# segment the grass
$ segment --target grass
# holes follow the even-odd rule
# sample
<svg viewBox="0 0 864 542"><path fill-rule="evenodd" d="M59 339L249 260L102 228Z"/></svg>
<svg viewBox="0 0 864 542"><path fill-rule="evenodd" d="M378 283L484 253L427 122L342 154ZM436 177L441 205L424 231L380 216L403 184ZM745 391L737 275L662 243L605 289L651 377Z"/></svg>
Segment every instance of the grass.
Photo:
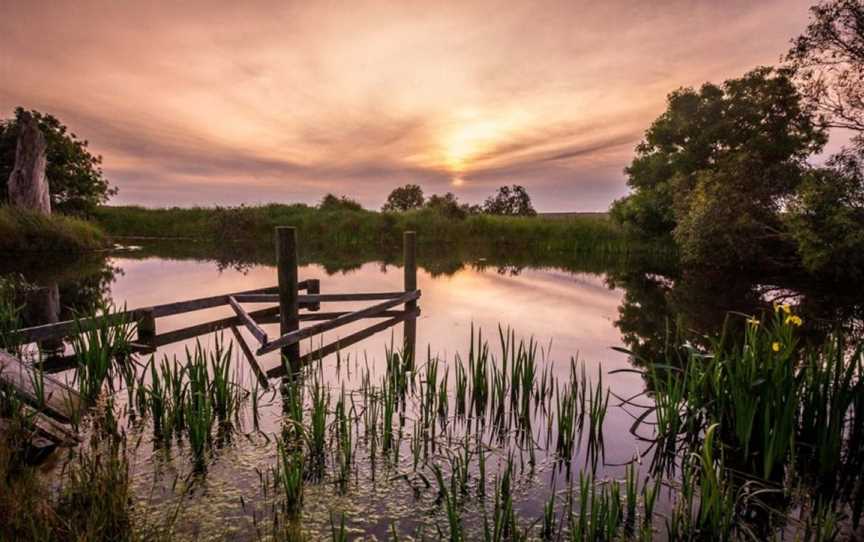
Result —
<svg viewBox="0 0 864 542"><path fill-rule="evenodd" d="M363 210L323 210L301 204L289 205L270 204L261 206L221 208L172 208L150 209L135 206L98 208L95 220L111 235L119 237L191 238L211 241L218 244L233 242L263 246L272 251L271 242L275 226L293 225L297 227L305 249L326 245L368 250L401 247L401 232L408 230L419 231L418 243L475 244L495 246L501 249L527 248L540 252L575 252L596 251L622 253L640 250L647 245L641 242L631 242L614 223L602 216L585 215L559 220L546 220L533 217L511 217L487 215L471 215L464 219L451 219L429 208L401 213L385 213Z"/></svg>
<svg viewBox="0 0 864 542"><path fill-rule="evenodd" d="M4 205L0 209L0 252L42 252L81 253L108 248L111 244L101 227L87 220L59 214L47 215Z"/></svg>

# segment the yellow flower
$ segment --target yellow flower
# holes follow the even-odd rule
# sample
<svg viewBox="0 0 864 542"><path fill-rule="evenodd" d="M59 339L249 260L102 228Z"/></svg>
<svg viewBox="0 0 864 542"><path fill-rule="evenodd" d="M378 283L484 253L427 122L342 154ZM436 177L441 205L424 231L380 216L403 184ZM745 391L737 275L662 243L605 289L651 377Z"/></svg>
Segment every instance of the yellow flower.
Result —
<svg viewBox="0 0 864 542"><path fill-rule="evenodd" d="M803 324L803 320L798 316L794 315L791 315L786 317L785 322L788 326L790 324L799 327Z"/></svg>
<svg viewBox="0 0 864 542"><path fill-rule="evenodd" d="M781 348L781 344L780 343L775 341L775 342L772 343L772 350L775 352L779 352Z"/></svg>
<svg viewBox="0 0 864 542"><path fill-rule="evenodd" d="M758 326L760 323L759 319L753 318L749 318L745 321L749 324L754 326Z"/></svg>

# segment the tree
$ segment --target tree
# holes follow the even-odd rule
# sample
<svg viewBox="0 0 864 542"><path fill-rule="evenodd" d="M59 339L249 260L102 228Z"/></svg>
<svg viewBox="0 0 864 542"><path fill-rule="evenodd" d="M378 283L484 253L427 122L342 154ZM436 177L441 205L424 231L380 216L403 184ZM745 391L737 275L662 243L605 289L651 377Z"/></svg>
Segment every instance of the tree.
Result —
<svg viewBox="0 0 864 542"><path fill-rule="evenodd" d="M804 104L787 71L762 67L720 85L704 84L699 91L689 88L680 89L669 95L665 112L654 121L636 150L636 157L625 171L632 194L613 203L611 214L619 222L645 235L654 237L672 234L688 263L740 264L747 261L750 255L767 250L778 240L779 212L799 184L808 156L820 150L826 141L825 129L819 126L812 110Z"/></svg>
<svg viewBox="0 0 864 542"><path fill-rule="evenodd" d="M787 220L791 234L797 243L798 251L807 270L817 275L836 280L859 281L864 277L864 158L859 154L846 151L832 157L823 168L815 168L806 175L796 196L790 203Z"/></svg>
<svg viewBox="0 0 864 542"><path fill-rule="evenodd" d="M787 56L787 60L794 71L802 92L823 117L828 126L851 129L858 132L858 144L864 144L861 135L864 131L864 3L860 0L830 0L811 7L811 20L804 34L793 40L793 45Z"/></svg>
<svg viewBox="0 0 864 542"><path fill-rule="evenodd" d="M426 203L426 207L435 211L449 218L458 219L464 219L467 215L470 208L466 205L460 205L457 198L453 193L448 192L442 196L435 194L431 195Z"/></svg>
<svg viewBox="0 0 864 542"><path fill-rule="evenodd" d="M50 115L40 113L34 110L29 112L36 120L46 140L46 155L47 161L46 174L50 191L52 209L67 213L88 213L117 193L117 188L110 186L101 169L102 156L95 156L88 151L88 141L82 141L56 118ZM20 120L26 111L20 107L15 109L15 117L0 122L0 202L5 201L7 194L7 182L14 166Z"/></svg>
<svg viewBox="0 0 864 542"><path fill-rule="evenodd" d="M512 187L504 186L500 187L494 195L486 199L483 206L483 212L490 214L520 216L534 216L537 214L532 205L530 197L523 186L514 184Z"/></svg>
<svg viewBox="0 0 864 542"><path fill-rule="evenodd" d="M420 186L413 184L409 184L394 189L389 195L386 202L382 208L382 211L405 211L417 208L422 207L424 203L424 197L423 192Z"/></svg>
<svg viewBox="0 0 864 542"><path fill-rule="evenodd" d="M363 210L362 205L358 202L346 196L337 197L331 193L327 193L322 199L318 207L321 211L359 211Z"/></svg>

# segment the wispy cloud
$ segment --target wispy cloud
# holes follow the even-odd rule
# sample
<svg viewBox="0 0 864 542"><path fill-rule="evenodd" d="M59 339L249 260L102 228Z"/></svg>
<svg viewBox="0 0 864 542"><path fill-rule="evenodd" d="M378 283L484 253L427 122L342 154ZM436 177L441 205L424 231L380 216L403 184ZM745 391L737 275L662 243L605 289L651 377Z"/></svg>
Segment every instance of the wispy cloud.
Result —
<svg viewBox="0 0 864 542"><path fill-rule="evenodd" d="M379 206L394 185L417 181L429 192L450 190L469 200L481 200L497 183L525 183L542 210L600 209L625 192L622 170L646 126L663 108L665 95L674 88L735 76L759 64L774 63L806 23L809 0L731 1L597 2L558 0L539 2L255 2L118 2L88 1L46 4L24 0L6 0L0 30L4 42L0 62L0 111L7 114L18 104L54 113L104 155L106 173L121 189L117 202L156 205L318 200L327 191L355 196L368 206Z"/></svg>

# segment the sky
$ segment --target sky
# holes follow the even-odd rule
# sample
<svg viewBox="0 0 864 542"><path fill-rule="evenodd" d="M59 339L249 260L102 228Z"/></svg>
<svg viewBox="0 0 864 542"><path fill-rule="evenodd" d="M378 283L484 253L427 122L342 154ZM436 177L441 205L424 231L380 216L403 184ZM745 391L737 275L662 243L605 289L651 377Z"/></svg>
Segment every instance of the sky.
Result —
<svg viewBox="0 0 864 542"><path fill-rule="evenodd" d="M674 89L737 77L756 66L777 64L793 38L805 29L811 0L709 1L425 1L237 1L175 2L0 0L0 116L8 117L18 105L54 114L103 158L105 175L120 191L111 203L155 206L316 202L327 192L353 197L369 208L379 208L392 188L408 183L420 184L426 194L452 192L464 201L478 203L502 184L524 184L540 212L600 211L627 192L623 170L649 123L664 110L666 95Z"/></svg>

